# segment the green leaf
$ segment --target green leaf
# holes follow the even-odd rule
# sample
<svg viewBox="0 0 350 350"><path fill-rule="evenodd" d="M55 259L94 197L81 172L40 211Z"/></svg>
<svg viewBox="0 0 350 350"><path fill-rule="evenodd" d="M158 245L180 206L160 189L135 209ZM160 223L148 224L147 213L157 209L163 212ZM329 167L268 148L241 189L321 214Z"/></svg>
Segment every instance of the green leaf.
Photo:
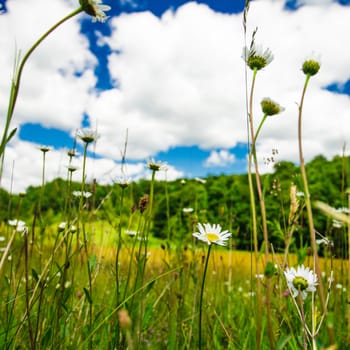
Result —
<svg viewBox="0 0 350 350"><path fill-rule="evenodd" d="M90 295L89 291L84 287L83 289L86 297L90 305L94 303L93 302Z"/></svg>
<svg viewBox="0 0 350 350"><path fill-rule="evenodd" d="M6 140L6 144L9 142L16 133L17 132L17 128L16 128L12 130Z"/></svg>

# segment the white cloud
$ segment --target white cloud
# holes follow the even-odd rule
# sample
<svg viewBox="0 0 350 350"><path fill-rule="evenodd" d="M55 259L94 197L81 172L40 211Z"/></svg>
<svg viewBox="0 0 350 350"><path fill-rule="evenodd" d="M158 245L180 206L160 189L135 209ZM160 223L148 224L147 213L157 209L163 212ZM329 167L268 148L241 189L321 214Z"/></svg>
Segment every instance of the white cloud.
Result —
<svg viewBox="0 0 350 350"><path fill-rule="evenodd" d="M110 19L105 25L111 25L112 35L108 38L98 36L99 46L107 42L113 51L108 58L108 68L117 88L97 93L93 89L96 79L92 71L97 62L89 50L87 40L81 35L78 18L69 21L41 46L26 65L14 123L38 122L50 127L73 130L80 125L84 112L88 111L93 126L97 125L101 137L96 148L97 154L106 158L98 161L102 171L108 171L120 157L120 151L123 147L126 129L129 133L127 157L137 162L171 147L197 145L203 149L228 149L247 139L245 108L244 66L241 57L243 42L242 15L227 15L214 12L206 6L192 2L181 7L175 12L168 11L160 19L148 12L126 14ZM324 90L325 86L334 83L343 83L350 78L350 51L344 48L350 28L350 7L324 1L313 6L304 6L295 12L285 10L283 1L258 0L251 2L248 17L248 43L253 30L258 27L256 42L271 49L275 57L274 61L257 75L254 116L256 127L261 117L260 102L263 97L270 97L286 108L283 114L268 118L259 137L257 150L260 161L271 153L271 149L278 149L280 159L298 161L297 137L298 104L305 77L300 70L303 60L313 54L320 55L322 63L320 73L311 79L306 95L303 120L304 155L307 161L321 152L327 157L341 153L344 142L348 142L350 97ZM67 1L51 0L49 9L45 0L13 0L8 3L9 13L1 15L0 30L0 48L8 54L0 56L0 116L5 114L14 54L15 42L24 52L37 37L53 23L73 9ZM37 180L34 173L18 180L28 183ZM23 152L28 148L17 143L13 148ZM11 168L11 152L7 152L7 166ZM57 173L57 163L53 162L51 174ZM213 158L224 160L223 156L214 152ZM75 75L76 70L82 72L81 78Z"/></svg>
<svg viewBox="0 0 350 350"><path fill-rule="evenodd" d="M211 151L209 157L205 160L204 165L206 167L224 167L235 162L235 158L234 154L229 153L227 150L222 150L218 151Z"/></svg>
<svg viewBox="0 0 350 350"><path fill-rule="evenodd" d="M23 71L18 101L13 122L17 125L24 122L32 122L41 123L48 126L69 130L79 127L89 96L90 90L95 86L96 80L92 71L97 61L88 49L88 40L80 34L80 26L77 17L69 20L57 29L45 39L33 53L27 62ZM0 42L1 52L6 53L0 56L0 102L0 123L4 123L4 116L6 115L7 105L16 49L20 52L22 58L36 40L59 20L70 13L74 9L69 1L51 0L49 8L46 0L16 0L7 2L8 13L1 15L0 28ZM80 18L85 15L79 14Z"/></svg>
<svg viewBox="0 0 350 350"><path fill-rule="evenodd" d="M25 191L28 185L40 186L42 179L43 153L40 150L40 145L36 145L29 142L24 142L15 137L7 149L3 177L0 186L15 193ZM91 183L95 178L99 184L110 184L116 182L118 178L124 175L129 176L132 180L136 181L142 178L151 179L151 172L146 166L146 162L142 161L135 163L126 163L122 173L121 163L107 158L96 159L88 157L86 163L86 182ZM45 168L45 179L47 183L58 177L66 179L68 162L67 150L63 149L57 150L52 149L46 153ZM167 165L167 171L160 171L156 173L156 180L166 180L171 181L183 177L184 174L171 165ZM71 164L78 168L73 174L73 181L81 181L83 160L82 155L78 155Z"/></svg>

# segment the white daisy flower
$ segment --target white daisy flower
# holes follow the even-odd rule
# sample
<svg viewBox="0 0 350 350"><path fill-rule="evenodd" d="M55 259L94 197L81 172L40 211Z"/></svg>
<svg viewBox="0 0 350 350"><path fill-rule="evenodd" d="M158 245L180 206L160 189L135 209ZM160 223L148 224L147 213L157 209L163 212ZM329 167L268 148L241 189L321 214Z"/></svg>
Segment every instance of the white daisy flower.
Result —
<svg viewBox="0 0 350 350"><path fill-rule="evenodd" d="M204 242L208 243L208 245L213 244L221 245L222 246L226 246L227 244L228 239L231 237L232 233L227 231L228 230L222 231L221 230L221 226L216 224L212 225L208 223L204 224L199 223L197 226L198 226L199 232L197 232L193 233L193 236Z"/></svg>
<svg viewBox="0 0 350 350"><path fill-rule="evenodd" d="M105 22L108 18L108 17L105 13L105 11L109 11L111 8L110 6L102 4L102 0L79 0L80 3L84 11L91 16L93 16L93 22L99 21L100 22Z"/></svg>
<svg viewBox="0 0 350 350"><path fill-rule="evenodd" d="M20 220L15 219L13 220L8 220L8 223L9 225L14 227L17 232L23 232L28 230L27 226L26 226L25 222Z"/></svg>
<svg viewBox="0 0 350 350"><path fill-rule="evenodd" d="M78 197L78 198L83 196L83 197L87 199L92 196L92 193L87 191L81 192L83 191L73 191L72 193L74 197Z"/></svg>
<svg viewBox="0 0 350 350"><path fill-rule="evenodd" d="M98 135L97 131L87 128L83 129L78 130L76 136L80 139L85 143L87 144L93 142L94 142L98 139Z"/></svg>
<svg viewBox="0 0 350 350"><path fill-rule="evenodd" d="M317 275L313 271L308 268L310 267L304 267L304 265L299 265L296 270L294 267L285 269L287 270L284 273L286 278L288 287L294 298L298 296L299 292L301 294L303 301L307 296L307 291L312 293L316 291L316 286L318 285L317 280Z"/></svg>
<svg viewBox="0 0 350 350"><path fill-rule="evenodd" d="M255 70L253 69L259 70L265 67L272 62L272 61L274 57L270 49L267 49L263 50L262 46L256 46L254 43L249 49L246 47L243 48L242 58L246 63L250 69Z"/></svg>
<svg viewBox="0 0 350 350"><path fill-rule="evenodd" d="M116 179L116 183L122 188L125 188L129 186L130 183L131 185L132 179L129 177L124 175L122 176L121 176Z"/></svg>
<svg viewBox="0 0 350 350"><path fill-rule="evenodd" d="M151 170L155 171L159 171L161 170L166 171L167 169L167 164L164 162L159 161L157 162L153 159L155 158L152 158L148 160L146 166Z"/></svg>

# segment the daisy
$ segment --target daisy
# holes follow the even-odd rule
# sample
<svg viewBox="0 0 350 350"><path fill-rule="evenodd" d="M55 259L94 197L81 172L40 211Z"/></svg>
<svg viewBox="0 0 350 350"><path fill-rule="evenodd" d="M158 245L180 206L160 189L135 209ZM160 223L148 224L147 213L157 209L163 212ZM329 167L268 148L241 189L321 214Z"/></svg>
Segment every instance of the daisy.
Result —
<svg viewBox="0 0 350 350"><path fill-rule="evenodd" d="M121 188L125 188L129 186L129 185L132 181L133 180L129 177L124 175L120 177L119 176L116 180L116 182Z"/></svg>
<svg viewBox="0 0 350 350"><path fill-rule="evenodd" d="M208 245L215 244L223 246L226 246L227 244L228 239L231 237L232 233L228 232L227 230L223 231L221 231L221 226L216 224L212 225L208 223L204 224L199 223L198 226L199 232L197 232L193 233L193 236L204 242L208 243Z"/></svg>
<svg viewBox="0 0 350 350"><path fill-rule="evenodd" d="M20 220L15 219L13 220L8 220L8 223L9 225L14 227L17 232L23 232L28 229L27 228L25 222Z"/></svg>
<svg viewBox="0 0 350 350"><path fill-rule="evenodd" d="M87 191L81 192L83 191L73 191L72 193L74 197L83 197L87 199L92 196L92 193Z"/></svg>
<svg viewBox="0 0 350 350"><path fill-rule="evenodd" d="M159 161L157 162L152 158L149 160L148 160L146 165L150 170L157 171L163 170L164 172L167 168L167 164L164 162Z"/></svg>
<svg viewBox="0 0 350 350"><path fill-rule="evenodd" d="M267 49L263 50L262 46L256 46L254 43L249 49L246 47L243 48L242 58L246 63L250 69L255 70L253 69L259 70L265 67L272 62L273 58L273 55L270 49Z"/></svg>
<svg viewBox="0 0 350 350"><path fill-rule="evenodd" d="M105 22L108 18L108 16L103 12L108 11L112 8L110 6L102 4L102 0L79 0L80 4L85 12L91 16L93 16L93 22L99 21L100 22Z"/></svg>
<svg viewBox="0 0 350 350"><path fill-rule="evenodd" d="M78 138L82 140L83 142L87 144L93 142L94 142L97 140L98 136L97 132L91 129L85 128L87 129L82 129L78 130L77 134L76 134Z"/></svg>
<svg viewBox="0 0 350 350"><path fill-rule="evenodd" d="M294 298L300 293L303 300L305 300L307 296L307 292L312 292L312 293L316 291L317 281L317 275L313 271L308 268L310 267L304 267L304 265L299 265L296 270L294 267L285 269L287 270L284 273L286 278L288 287Z"/></svg>

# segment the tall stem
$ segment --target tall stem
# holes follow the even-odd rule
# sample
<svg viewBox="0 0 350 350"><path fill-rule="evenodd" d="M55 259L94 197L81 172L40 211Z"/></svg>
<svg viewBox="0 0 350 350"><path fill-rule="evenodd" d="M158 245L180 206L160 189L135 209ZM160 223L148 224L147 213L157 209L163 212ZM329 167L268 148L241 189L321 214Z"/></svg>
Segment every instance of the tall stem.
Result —
<svg viewBox="0 0 350 350"><path fill-rule="evenodd" d="M255 137L254 135L253 114L253 103L254 89L257 72L256 68L253 73L252 83L250 92L249 105L249 109L248 113L250 130L250 137L252 141L249 152L248 159L248 180L250 197L251 217L252 221L254 253L255 259L255 263L256 275L259 275L260 270L259 263L258 235L257 232L257 216L256 211L255 196L252 176L253 172L252 170L254 141ZM256 322L256 349L259 350L261 346L261 335L262 313L262 305L261 282L259 278L257 280L257 299Z"/></svg>
<svg viewBox="0 0 350 350"><path fill-rule="evenodd" d="M318 288L322 306L323 312L326 313L325 299L321 273L319 263L316 241L316 237L313 218L310 196L308 185L306 170L304 160L302 142L302 115L304 99L307 87L311 76L308 74L306 77L303 89L300 103L299 107L298 124L298 140L299 152L300 168L304 189L305 199L308 221L310 237L312 252L313 250L313 256L314 264L313 269L317 276L319 283L319 288ZM313 301L312 306L312 315L315 316L315 306ZM312 317L312 329L315 329L314 325L315 317Z"/></svg>
<svg viewBox="0 0 350 350"><path fill-rule="evenodd" d="M206 258L203 274L202 282L201 287L199 305L199 314L198 333L198 349L201 350L202 346L202 310L203 298L204 288L206 276L208 265L209 258L211 250L212 245L210 244L208 247L208 252Z"/></svg>

